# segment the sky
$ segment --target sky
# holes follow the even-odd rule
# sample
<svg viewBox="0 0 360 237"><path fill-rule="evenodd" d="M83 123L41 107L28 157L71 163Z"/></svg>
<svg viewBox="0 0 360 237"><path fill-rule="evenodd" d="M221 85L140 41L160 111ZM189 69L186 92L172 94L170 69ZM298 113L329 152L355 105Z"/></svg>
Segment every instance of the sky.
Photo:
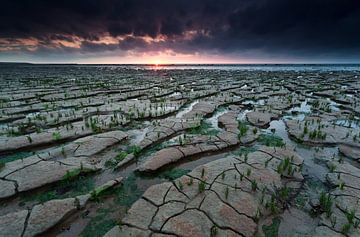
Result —
<svg viewBox="0 0 360 237"><path fill-rule="evenodd" d="M63 63L130 63L153 64L178 63L360 63L360 0L0 0L0 62Z"/></svg>

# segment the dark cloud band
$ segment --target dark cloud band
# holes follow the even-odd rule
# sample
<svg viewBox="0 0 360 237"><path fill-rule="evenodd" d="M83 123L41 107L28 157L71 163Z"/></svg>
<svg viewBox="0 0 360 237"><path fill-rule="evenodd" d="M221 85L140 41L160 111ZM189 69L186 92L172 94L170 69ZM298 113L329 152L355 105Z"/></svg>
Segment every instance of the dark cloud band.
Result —
<svg viewBox="0 0 360 237"><path fill-rule="evenodd" d="M348 55L353 56L360 53L360 1L354 0L228 0L221 1L217 0L78 0L49 1L45 0L2 0L0 10L0 51L10 51L20 50L37 52L64 51L70 53L74 51L89 52L120 50L136 50L140 51L169 49L179 52L183 52L217 50L224 53L241 52L249 50L257 50L269 53L283 53L303 55L321 54Z"/></svg>

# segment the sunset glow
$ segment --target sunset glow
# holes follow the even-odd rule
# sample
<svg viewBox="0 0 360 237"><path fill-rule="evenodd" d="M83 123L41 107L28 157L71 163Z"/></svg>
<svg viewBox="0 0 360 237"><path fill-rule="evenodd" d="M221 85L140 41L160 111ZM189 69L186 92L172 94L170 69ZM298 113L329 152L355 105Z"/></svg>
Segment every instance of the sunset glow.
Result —
<svg viewBox="0 0 360 237"><path fill-rule="evenodd" d="M163 1L147 1L137 0L127 1L113 0L105 1L95 0L90 3L83 1L76 3L69 1L37 1L33 2L5 0L0 9L1 20L0 27L0 61L10 62L57 63L72 63L167 64L262 63L283 63L360 62L360 33L358 29L360 24L359 1L350 0L346 1L330 0L325 2L309 0L297 1L273 0L247 1L243 0L207 1L189 1L185 0Z"/></svg>

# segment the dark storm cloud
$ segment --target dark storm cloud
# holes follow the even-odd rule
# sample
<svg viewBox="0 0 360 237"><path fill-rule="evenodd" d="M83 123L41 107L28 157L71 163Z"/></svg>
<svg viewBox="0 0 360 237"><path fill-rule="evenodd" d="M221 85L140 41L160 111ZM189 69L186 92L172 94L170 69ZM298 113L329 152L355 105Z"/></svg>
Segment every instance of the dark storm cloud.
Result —
<svg viewBox="0 0 360 237"><path fill-rule="evenodd" d="M55 51L65 47L69 47L82 52L122 50L158 50L171 49L177 52L183 52L216 50L226 53L242 52L249 50L255 50L271 54L279 53L309 55L328 54L359 57L360 49L360 1L356 0L199 0L68 0L59 1L38 0L2 0L0 10L0 50L17 50L22 47L9 47L20 39L31 39L42 47L52 46ZM103 42L104 35L118 39L119 42ZM147 40L162 37L162 40Z"/></svg>

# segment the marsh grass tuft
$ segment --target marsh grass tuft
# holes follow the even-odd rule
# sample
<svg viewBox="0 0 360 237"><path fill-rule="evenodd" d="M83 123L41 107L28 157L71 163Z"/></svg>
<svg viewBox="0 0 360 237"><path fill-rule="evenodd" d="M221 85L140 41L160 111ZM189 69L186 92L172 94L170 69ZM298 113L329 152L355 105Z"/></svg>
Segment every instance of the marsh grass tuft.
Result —
<svg viewBox="0 0 360 237"><path fill-rule="evenodd" d="M201 180L198 185L198 189L199 193L201 193L205 191L206 183L205 182Z"/></svg>
<svg viewBox="0 0 360 237"><path fill-rule="evenodd" d="M69 182L69 180L64 180L59 183L50 190L43 192L37 192L31 195L21 196L21 201L26 202L33 201L41 203L54 199L60 199L78 196L79 195L85 194L89 192L95 188L95 184L93 176L80 176L76 179Z"/></svg>
<svg viewBox="0 0 360 237"><path fill-rule="evenodd" d="M200 125L196 127L191 128L188 132L189 134L200 135L216 136L219 132L219 131L213 128L210 123L209 123L205 121L201 121Z"/></svg>
<svg viewBox="0 0 360 237"><path fill-rule="evenodd" d="M112 218L111 212L113 211L107 208L102 208L97 211L96 216L92 218L81 233L80 236L85 237L93 237L102 236L106 234L109 230L117 224L116 220Z"/></svg>
<svg viewBox="0 0 360 237"><path fill-rule="evenodd" d="M177 168L173 168L175 169L167 170L166 170L162 172L158 175L159 178L163 178L172 181L185 175L189 172L190 172L190 170Z"/></svg>
<svg viewBox="0 0 360 237"><path fill-rule="evenodd" d="M321 192L319 199L320 206L322 211L325 212L327 217L329 218L331 216L332 212L332 208L333 202L332 198L330 194L326 194L325 192Z"/></svg>
<svg viewBox="0 0 360 237"><path fill-rule="evenodd" d="M265 237L278 237L278 232L281 220L279 219L281 218L275 218L272 220L272 224L268 225L263 225L262 228L263 232L265 235Z"/></svg>
<svg viewBox="0 0 360 237"><path fill-rule="evenodd" d="M124 151L122 151L113 159L108 160L105 162L105 166L109 168L113 168L117 166L118 163L125 159L128 155L128 153Z"/></svg>
<svg viewBox="0 0 360 237"><path fill-rule="evenodd" d="M261 134L258 139L258 141L260 144L272 147L284 147L285 145L282 138L277 136L273 134Z"/></svg>

